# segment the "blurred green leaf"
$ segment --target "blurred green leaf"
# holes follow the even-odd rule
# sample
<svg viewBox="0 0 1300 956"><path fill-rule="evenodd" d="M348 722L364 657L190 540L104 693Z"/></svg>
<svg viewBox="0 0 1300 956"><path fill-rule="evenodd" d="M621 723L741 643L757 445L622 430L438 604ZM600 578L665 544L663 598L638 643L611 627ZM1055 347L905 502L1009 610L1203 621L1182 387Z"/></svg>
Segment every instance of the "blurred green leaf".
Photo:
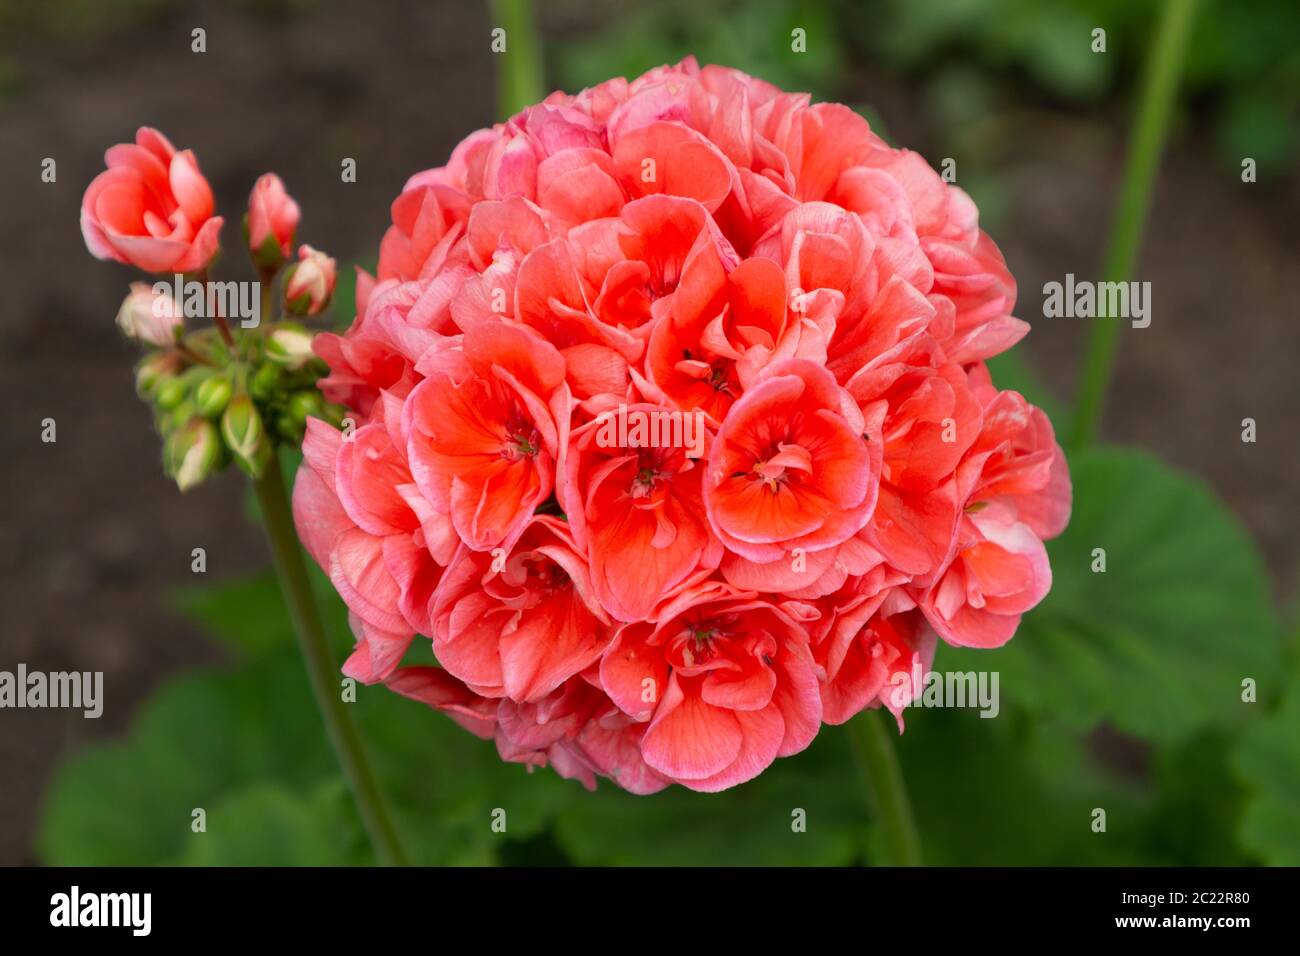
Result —
<svg viewBox="0 0 1300 956"><path fill-rule="evenodd" d="M349 796L341 780L328 780L304 794L276 784L255 784L220 801L206 816L204 832L194 834L188 842L180 865L207 866L275 866L291 861L294 866L343 866L365 864L369 859L364 835L351 808Z"/></svg>
<svg viewBox="0 0 1300 956"><path fill-rule="evenodd" d="M634 796L602 781L595 792L576 794L559 813L557 835L561 845L577 863L595 865L679 866L842 865L864 858L867 821L864 796L844 734L827 727L805 753L778 760L757 779L718 794L700 794L676 786L649 796ZM801 809L806 831L796 832L794 825Z"/></svg>
<svg viewBox="0 0 1300 956"><path fill-rule="evenodd" d="M1129 865L1148 862L1141 847L1148 815L1139 791L1102 766L1077 737L1051 718L1032 721L1004 707L995 718L982 718L975 709L934 709L905 711L906 731L896 744L921 832L926 865ZM1106 810L1106 832L1093 832L1093 810ZM935 665L937 669L956 670L944 647Z"/></svg>
<svg viewBox="0 0 1300 956"><path fill-rule="evenodd" d="M1280 646L1268 575L1253 543L1236 520L1200 481L1170 469L1143 452L1097 448L1073 459L1074 513L1067 531L1049 546L1054 577L1053 588L1039 607L1027 615L1017 636L998 651L953 651L962 669L1000 669L1004 694L1034 713L1055 716L1085 730L1107 719L1119 730L1159 743L1176 743L1208 725L1238 726L1248 715L1240 697L1242 679L1249 677L1267 685L1276 673ZM1093 573L1094 549L1105 550L1106 572Z"/></svg>
<svg viewBox="0 0 1300 956"><path fill-rule="evenodd" d="M1014 43L1014 55L1045 89L1068 100L1081 101L1094 99L1103 92L1113 70L1106 55L1092 52L1092 29L1102 24L1077 11L1061 6L1032 4L999 30L1004 42Z"/></svg>
<svg viewBox="0 0 1300 956"><path fill-rule="evenodd" d="M634 77L651 68L694 55L702 65L712 63L737 68L789 90L805 90L823 98L835 94L845 72L843 31L836 18L837 8L831 4L778 0L727 0L708 7L686 0L666 0L658 3L637 5L597 33L560 40L556 61L561 87L573 91L618 76ZM803 29L806 53L792 50L792 30Z"/></svg>
<svg viewBox="0 0 1300 956"><path fill-rule="evenodd" d="M1263 177L1274 175L1285 178L1290 160L1300 139L1300 122L1296 117L1296 106L1251 90L1242 92L1226 109L1217 129L1218 146L1226 162L1240 175L1242 160L1247 157L1255 160Z"/></svg>
<svg viewBox="0 0 1300 956"><path fill-rule="evenodd" d="M1300 866L1300 679L1293 680L1281 707L1270 715L1263 710L1265 698L1261 696L1259 704L1242 705L1260 709L1258 717L1247 727L1233 756L1233 766L1242 779L1253 789L1240 828L1241 841L1261 858L1272 865Z"/></svg>
<svg viewBox="0 0 1300 956"><path fill-rule="evenodd" d="M1155 859L1175 865L1238 866L1255 862L1239 848L1236 831L1246 802L1246 792L1229 771L1230 746L1235 738L1220 729L1198 734L1176 748L1163 750L1155 755L1153 773L1156 797L1144 839Z"/></svg>
<svg viewBox="0 0 1300 956"><path fill-rule="evenodd" d="M173 594L173 602L179 611L238 653L257 655L292 644L294 637L293 627L274 575L269 572L224 582L214 585L187 587Z"/></svg>
<svg viewBox="0 0 1300 956"><path fill-rule="evenodd" d="M255 657L229 673L192 675L168 682L145 704L125 742L92 745L63 764L52 783L37 845L43 861L55 865L156 865L182 860L193 863L323 863L371 860L364 842L353 848L360 824L348 799L337 808L330 794L342 786L300 663L292 652ZM447 718L381 687L357 689L362 734L408 850L416 862L430 864L493 864L506 843L540 834L557 807L582 791L580 786L548 772L531 774L521 765L501 762L492 743L472 737ZM303 816L296 829L253 855L255 834L276 829L295 813ZM334 834L318 854L296 855L309 836L327 831ZM194 808L208 811L208 833L196 834L190 828ZM505 810L506 832L493 832L493 812ZM231 836L222 821L236 821L252 835Z"/></svg>
<svg viewBox="0 0 1300 956"><path fill-rule="evenodd" d="M273 781L300 787L326 776L332 768L306 682L296 661L283 655L278 659L265 659L237 674L200 674L169 680L142 706L125 741L91 745L61 765L50 786L37 846L44 861L56 865L147 865L168 863L184 854L194 808L213 808L226 795L256 782Z"/></svg>

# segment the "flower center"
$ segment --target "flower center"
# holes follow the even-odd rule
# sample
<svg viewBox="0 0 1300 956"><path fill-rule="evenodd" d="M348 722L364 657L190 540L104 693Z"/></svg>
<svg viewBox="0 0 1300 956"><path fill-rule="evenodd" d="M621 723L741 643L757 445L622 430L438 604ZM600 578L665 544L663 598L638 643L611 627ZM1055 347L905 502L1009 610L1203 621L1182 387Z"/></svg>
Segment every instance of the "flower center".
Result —
<svg viewBox="0 0 1300 956"><path fill-rule="evenodd" d="M775 491L793 476L799 474L811 474L812 470L810 453L797 443L778 443L776 452L764 460L755 463L752 473L767 486L769 490Z"/></svg>
<svg viewBox="0 0 1300 956"><path fill-rule="evenodd" d="M717 651L715 641L720 635L719 628L710 624L692 625L688 627L688 632L681 648L682 657L686 665L690 667L696 666L712 659Z"/></svg>
<svg viewBox="0 0 1300 956"><path fill-rule="evenodd" d="M647 466L641 466L638 471L632 485L630 493L633 498L644 498L649 496L653 493L658 474L654 468Z"/></svg>
<svg viewBox="0 0 1300 956"><path fill-rule="evenodd" d="M501 456L512 461L536 456L541 451L541 439L538 431L531 422L525 419L520 415L516 415L507 423L505 440L501 450Z"/></svg>
<svg viewBox="0 0 1300 956"><path fill-rule="evenodd" d="M524 564L529 590L555 591L568 587L572 582L566 570L560 565L544 555L536 553L525 557Z"/></svg>

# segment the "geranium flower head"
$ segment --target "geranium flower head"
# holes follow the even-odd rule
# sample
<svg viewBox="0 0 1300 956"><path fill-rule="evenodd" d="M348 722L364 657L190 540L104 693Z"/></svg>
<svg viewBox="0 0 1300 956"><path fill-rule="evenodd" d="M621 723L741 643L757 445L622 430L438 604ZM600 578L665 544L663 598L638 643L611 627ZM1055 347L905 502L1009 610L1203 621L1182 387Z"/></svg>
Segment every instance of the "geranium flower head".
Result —
<svg viewBox="0 0 1300 956"><path fill-rule="evenodd" d="M997 390L984 363L1028 330L1012 314L1016 285L969 198L914 153L890 147L852 110L788 93L737 71L688 60L569 95L559 93L461 141L443 166L415 173L392 205L375 278L359 277L356 320L346 333L318 335L314 350L331 368L321 388L354 411L356 429L342 434L312 422L294 501L302 537L349 604L359 643L347 669L439 710L496 744L502 759L554 770L592 787L601 776L637 794L677 785L708 792L740 784L807 746L824 723L841 724L865 708L885 707L902 722L939 641L978 648L1003 644L1051 585L1044 540L1062 531L1070 511L1069 473L1046 416L1015 393ZM429 640L441 667L398 666L415 635Z"/></svg>

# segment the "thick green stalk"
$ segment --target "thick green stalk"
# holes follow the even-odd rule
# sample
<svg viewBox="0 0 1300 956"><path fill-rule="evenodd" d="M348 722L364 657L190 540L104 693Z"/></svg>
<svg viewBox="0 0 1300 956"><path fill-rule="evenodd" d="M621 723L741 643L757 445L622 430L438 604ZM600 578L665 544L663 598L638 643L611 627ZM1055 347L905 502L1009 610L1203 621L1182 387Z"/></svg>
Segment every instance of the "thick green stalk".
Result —
<svg viewBox="0 0 1300 956"><path fill-rule="evenodd" d="M886 712L879 710L867 710L848 722L847 727L851 743L864 779L874 817L883 835L888 851L890 864L897 866L922 866L921 844L901 769L893 746L890 731L886 724Z"/></svg>
<svg viewBox="0 0 1300 956"><path fill-rule="evenodd" d="M294 526L278 457L273 453L263 476L254 483L281 588L287 601L314 695L331 743L379 862L384 865L406 865L406 861L366 758L359 732L341 696L338 667L330 651Z"/></svg>
<svg viewBox="0 0 1300 956"><path fill-rule="evenodd" d="M493 27L505 29L505 51L496 54L500 59L498 74L498 101L501 118L505 119L525 107L539 102L544 97L541 49L532 0L492 0Z"/></svg>
<svg viewBox="0 0 1300 956"><path fill-rule="evenodd" d="M1131 281L1151 200L1153 183L1163 150L1177 90L1184 52L1192 27L1197 0L1164 0L1157 30L1147 64L1123 181L1102 266L1103 282ZM1112 375L1122 318L1098 315L1093 322L1069 439L1069 448L1079 451L1095 439Z"/></svg>

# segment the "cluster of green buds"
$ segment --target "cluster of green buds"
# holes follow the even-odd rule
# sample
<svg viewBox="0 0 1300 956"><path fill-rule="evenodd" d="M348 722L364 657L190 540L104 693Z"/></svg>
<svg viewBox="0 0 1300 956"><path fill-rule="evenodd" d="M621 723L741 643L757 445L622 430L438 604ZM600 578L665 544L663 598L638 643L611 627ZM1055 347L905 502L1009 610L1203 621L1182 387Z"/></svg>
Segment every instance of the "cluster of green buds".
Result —
<svg viewBox="0 0 1300 956"><path fill-rule="evenodd" d="M260 478L277 444L300 445L308 417L322 418L339 428L346 409L325 401L315 383L328 369L310 350L311 333L296 322L280 322L263 335L244 335L231 350L211 328L178 339L175 348L157 351L143 358L136 370L137 391L153 408L157 427L164 440L163 464L183 492L232 462L253 478Z"/></svg>
<svg viewBox="0 0 1300 956"><path fill-rule="evenodd" d="M232 462L256 480L262 477L278 445L301 445L308 417L316 417L340 427L346 410L325 400L316 383L329 370L312 352L313 333L297 319L321 315L330 303L336 280L335 260L305 244L299 247L297 261L290 261L300 211L275 174L266 174L254 185L244 226L245 245L259 279L257 283L209 282L207 266L188 274L175 274L174 282L134 283L116 318L121 331L150 349L136 368L137 393L153 407L156 425L164 441L163 465L184 492ZM186 317L210 316L213 326L187 330ZM280 315L272 322L273 303L278 302ZM283 269L280 296L273 291Z"/></svg>

